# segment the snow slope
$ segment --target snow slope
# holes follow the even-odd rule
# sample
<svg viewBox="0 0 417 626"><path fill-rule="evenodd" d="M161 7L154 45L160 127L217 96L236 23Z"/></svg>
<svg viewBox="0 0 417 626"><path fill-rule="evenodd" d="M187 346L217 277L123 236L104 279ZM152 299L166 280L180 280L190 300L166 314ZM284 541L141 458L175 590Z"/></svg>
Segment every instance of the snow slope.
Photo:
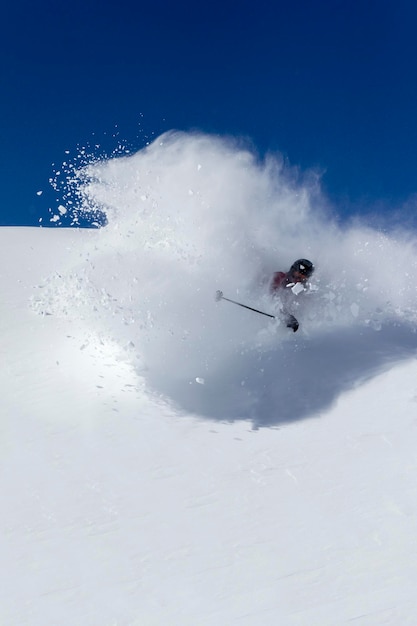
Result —
<svg viewBox="0 0 417 626"><path fill-rule="evenodd" d="M3 572L0 594L0 623L7 625L160 626L271 625L410 624L416 623L417 528L417 400L415 248L411 235L392 230L383 234L358 224L340 227L321 208L325 203L313 178L285 171L272 156L263 163L232 142L201 136L170 134L135 156L94 164L68 175L68 206L77 197L77 211L105 210L109 224L100 230L0 229L2 285L0 325L2 338L1 489L3 496L0 536ZM285 269L296 256L310 256L318 266L312 290L297 309L302 326L296 335L260 316L214 298L215 289L268 311L274 307L261 282L274 269Z"/></svg>

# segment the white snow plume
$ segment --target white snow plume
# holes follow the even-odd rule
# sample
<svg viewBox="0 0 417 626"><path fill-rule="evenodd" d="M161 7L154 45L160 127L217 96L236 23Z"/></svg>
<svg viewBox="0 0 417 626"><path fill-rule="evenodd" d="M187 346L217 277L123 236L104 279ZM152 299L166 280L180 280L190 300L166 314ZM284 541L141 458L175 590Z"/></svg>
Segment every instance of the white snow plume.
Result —
<svg viewBox="0 0 417 626"><path fill-rule="evenodd" d="M50 287L36 303L37 310L82 317L85 323L128 349L151 389L184 410L222 419L250 418L259 425L313 415L345 389L380 370L388 361L409 356L417 346L416 248L412 237L397 233L386 234L358 224L342 228L330 217L316 177L285 168L279 157L269 156L263 161L236 141L203 135L172 132L158 138L152 145L132 156L93 163L78 171L73 183L86 211L105 211L109 224L89 237L80 265L49 279ZM302 325L296 335L266 317L226 302L215 302L215 291L221 288L225 296L273 314L277 306L268 294L267 281L274 270L286 270L299 256L311 259L317 265L310 291L297 297L294 310Z"/></svg>

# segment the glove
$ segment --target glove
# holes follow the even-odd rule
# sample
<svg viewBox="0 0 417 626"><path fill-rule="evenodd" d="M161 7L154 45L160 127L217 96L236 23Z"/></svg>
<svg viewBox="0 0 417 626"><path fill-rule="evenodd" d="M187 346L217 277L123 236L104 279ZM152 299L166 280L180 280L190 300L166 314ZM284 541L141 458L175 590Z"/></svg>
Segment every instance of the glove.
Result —
<svg viewBox="0 0 417 626"><path fill-rule="evenodd" d="M296 318L292 315L288 315L285 321L287 327L292 329L295 333L297 331L299 327L299 323Z"/></svg>

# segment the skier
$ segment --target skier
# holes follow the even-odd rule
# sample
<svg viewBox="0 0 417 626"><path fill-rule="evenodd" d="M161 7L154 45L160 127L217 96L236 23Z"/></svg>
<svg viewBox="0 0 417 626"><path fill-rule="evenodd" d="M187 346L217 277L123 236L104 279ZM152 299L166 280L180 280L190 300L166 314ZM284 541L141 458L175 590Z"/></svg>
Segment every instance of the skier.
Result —
<svg viewBox="0 0 417 626"><path fill-rule="evenodd" d="M274 273L270 283L270 293L275 296L280 298L282 305L281 312L283 320L286 324L286 326L296 332L299 327L299 323L295 316L287 310L287 306L292 304L293 296L305 290L304 286L314 271L314 266L312 262L306 259L299 259L293 263L288 272L279 271Z"/></svg>

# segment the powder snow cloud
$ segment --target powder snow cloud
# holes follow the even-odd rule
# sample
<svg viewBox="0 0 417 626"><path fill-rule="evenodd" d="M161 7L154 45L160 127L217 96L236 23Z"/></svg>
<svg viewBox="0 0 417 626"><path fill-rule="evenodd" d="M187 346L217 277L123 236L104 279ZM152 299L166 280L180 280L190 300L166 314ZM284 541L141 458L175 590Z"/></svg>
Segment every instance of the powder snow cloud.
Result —
<svg viewBox="0 0 417 626"><path fill-rule="evenodd" d="M384 367L392 358L406 358L416 346L417 296L416 280L417 258L414 234L392 228L388 233L359 222L341 226L320 188L320 179L313 173L286 167L280 155L268 155L262 159L238 140L191 133L170 132L136 154L91 163L68 173L68 194L78 199L77 211L87 214L105 213L108 224L92 237L78 266L50 279L45 298L55 314L79 315L95 330L130 348L129 352L153 393L161 394L182 409L210 416L230 418L249 417L259 424L308 416L319 411L324 401L332 402L338 394ZM277 305L268 294L267 282L273 271L286 269L299 257L311 258L316 267L311 290L297 310L302 329L291 337L282 325L225 302L215 303L214 293L218 288L231 298L274 314ZM340 355L340 368L334 368L335 353Z"/></svg>

